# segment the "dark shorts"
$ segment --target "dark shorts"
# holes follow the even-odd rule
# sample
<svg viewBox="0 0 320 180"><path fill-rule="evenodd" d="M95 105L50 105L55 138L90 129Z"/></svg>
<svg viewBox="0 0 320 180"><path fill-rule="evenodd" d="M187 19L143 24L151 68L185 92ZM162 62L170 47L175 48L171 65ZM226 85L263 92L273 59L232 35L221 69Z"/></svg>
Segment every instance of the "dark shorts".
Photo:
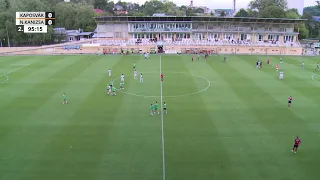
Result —
<svg viewBox="0 0 320 180"><path fill-rule="evenodd" d="M289 104L291 104L291 101L288 101Z"/></svg>
<svg viewBox="0 0 320 180"><path fill-rule="evenodd" d="M135 66L132 67L135 68Z"/></svg>
<svg viewBox="0 0 320 180"><path fill-rule="evenodd" d="M298 148L300 146L298 145L294 145L294 148Z"/></svg>
<svg viewBox="0 0 320 180"><path fill-rule="evenodd" d="M166 108L163 108L163 110L166 110Z"/></svg>

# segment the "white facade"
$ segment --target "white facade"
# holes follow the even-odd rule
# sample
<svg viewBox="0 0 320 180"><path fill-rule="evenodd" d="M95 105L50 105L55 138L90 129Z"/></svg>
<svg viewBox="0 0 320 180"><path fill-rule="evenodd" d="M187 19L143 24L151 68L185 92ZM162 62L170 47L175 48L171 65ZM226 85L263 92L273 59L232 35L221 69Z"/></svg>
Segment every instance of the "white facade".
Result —
<svg viewBox="0 0 320 180"><path fill-rule="evenodd" d="M287 0L288 4L288 7L289 9L293 8L298 9L299 14L302 15L303 13L304 4L304 0Z"/></svg>

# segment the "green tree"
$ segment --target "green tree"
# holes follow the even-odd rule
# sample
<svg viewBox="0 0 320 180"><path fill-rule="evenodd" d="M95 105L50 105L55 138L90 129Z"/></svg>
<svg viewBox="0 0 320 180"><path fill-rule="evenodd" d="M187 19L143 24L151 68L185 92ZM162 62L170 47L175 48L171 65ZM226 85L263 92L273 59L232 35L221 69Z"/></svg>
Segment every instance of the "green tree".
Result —
<svg viewBox="0 0 320 180"><path fill-rule="evenodd" d="M309 37L309 31L304 23L302 23L295 26L295 28L296 31L300 31L299 32L298 38L301 39L305 39Z"/></svg>
<svg viewBox="0 0 320 180"><path fill-rule="evenodd" d="M235 15L235 17L250 17L249 13L244 9L243 8L239 10Z"/></svg>
<svg viewBox="0 0 320 180"><path fill-rule="evenodd" d="M302 17L300 16L299 13L297 9L288 9L286 12L286 18L293 19L298 19Z"/></svg>
<svg viewBox="0 0 320 180"><path fill-rule="evenodd" d="M314 16L320 16L320 8L319 8L316 6L312 6L308 7L305 7L303 10L304 13L309 13Z"/></svg>
<svg viewBox="0 0 320 180"><path fill-rule="evenodd" d="M270 4L270 5L264 8L259 11L259 17L264 18L285 18L286 16L286 11L281 7L274 4Z"/></svg>
<svg viewBox="0 0 320 180"><path fill-rule="evenodd" d="M93 3L94 8L103 10L107 7L107 3L108 4L106 0L94 0Z"/></svg>
<svg viewBox="0 0 320 180"><path fill-rule="evenodd" d="M313 20L313 18L312 14L308 12L304 12L303 16L302 17L303 19L307 19L307 22L305 23L306 27L309 31L309 37L312 38L320 38L320 23L316 21Z"/></svg>
<svg viewBox="0 0 320 180"><path fill-rule="evenodd" d="M252 0L249 4L249 8L252 10L257 10L259 12L265 9L270 6L277 6L284 10L288 8L287 0Z"/></svg>
<svg viewBox="0 0 320 180"><path fill-rule="evenodd" d="M179 9L179 7L171 1L168 1L164 3L163 12L169 15L177 16L181 16L185 15L185 12Z"/></svg>
<svg viewBox="0 0 320 180"><path fill-rule="evenodd" d="M194 11L197 13L204 13L204 9L202 8L198 8Z"/></svg>
<svg viewBox="0 0 320 180"><path fill-rule="evenodd" d="M152 16L155 13L164 13L165 9L164 3L160 1L156 0L149 0L151 1L146 1L143 6L144 6L143 9L143 13L148 16Z"/></svg>
<svg viewBox="0 0 320 180"><path fill-rule="evenodd" d="M259 12L255 10L247 9L247 11L249 15L249 17L258 17L259 16Z"/></svg>
<svg viewBox="0 0 320 180"><path fill-rule="evenodd" d="M63 3L58 3L55 8L56 16L56 18L60 20L56 22L56 26L59 27L63 27L67 29L80 29L78 28L89 30L89 29L93 30L95 25L95 22L93 18L95 15L93 10L93 6L91 6L83 4Z"/></svg>

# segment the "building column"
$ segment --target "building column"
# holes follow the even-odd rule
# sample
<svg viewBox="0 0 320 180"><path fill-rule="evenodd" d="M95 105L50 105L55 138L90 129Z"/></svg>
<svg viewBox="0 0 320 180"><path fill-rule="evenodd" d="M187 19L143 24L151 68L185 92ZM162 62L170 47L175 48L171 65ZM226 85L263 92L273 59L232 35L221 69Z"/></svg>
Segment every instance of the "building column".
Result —
<svg viewBox="0 0 320 180"><path fill-rule="evenodd" d="M284 43L284 35L280 35L279 38L279 42L280 44Z"/></svg>

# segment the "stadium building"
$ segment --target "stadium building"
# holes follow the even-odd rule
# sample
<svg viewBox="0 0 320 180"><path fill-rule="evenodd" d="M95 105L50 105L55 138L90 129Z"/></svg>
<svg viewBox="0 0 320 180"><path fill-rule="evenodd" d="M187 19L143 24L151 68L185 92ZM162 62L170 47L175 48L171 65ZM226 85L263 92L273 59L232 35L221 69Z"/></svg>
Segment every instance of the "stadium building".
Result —
<svg viewBox="0 0 320 180"><path fill-rule="evenodd" d="M95 42L105 47L103 52L108 53L116 51L120 49L131 49L139 47L139 51L149 51L153 49L162 48L167 53L172 53L179 52L186 53L190 51L200 51L205 50L211 53L250 54L264 54L301 55L302 48L298 40L299 29L295 30L295 25L304 21L303 19L282 19L260 18L200 17L179 17L162 16L158 17L96 17L97 28L93 37L98 39ZM116 45L119 48L115 49Z"/></svg>
<svg viewBox="0 0 320 180"><path fill-rule="evenodd" d="M168 54L187 53L233 54L272 55L301 55L304 51L298 40L299 30L296 25L306 20L302 19L285 19L225 17L176 17L164 16L136 17L119 16L115 17L96 17L97 28L93 34L93 39L84 40L81 35L76 34L76 40L62 44L51 45L46 47L36 48L31 49L26 47L8 48L1 48L0 54L9 54L13 53L18 54L80 54L95 53L99 54L134 53L150 52L151 53L163 52Z"/></svg>

